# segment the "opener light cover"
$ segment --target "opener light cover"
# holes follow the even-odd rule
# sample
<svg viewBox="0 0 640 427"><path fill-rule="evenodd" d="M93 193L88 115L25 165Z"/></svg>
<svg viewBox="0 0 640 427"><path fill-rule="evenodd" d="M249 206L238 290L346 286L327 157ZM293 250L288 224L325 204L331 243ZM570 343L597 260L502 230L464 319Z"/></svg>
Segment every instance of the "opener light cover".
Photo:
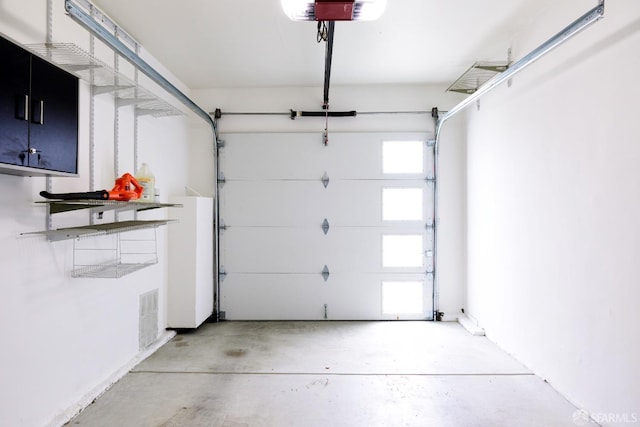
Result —
<svg viewBox="0 0 640 427"><path fill-rule="evenodd" d="M351 0L343 1L321 0L281 0L281 4L285 13L291 20L302 21L328 21L351 20L372 21L378 19L385 10L387 1L385 0Z"/></svg>

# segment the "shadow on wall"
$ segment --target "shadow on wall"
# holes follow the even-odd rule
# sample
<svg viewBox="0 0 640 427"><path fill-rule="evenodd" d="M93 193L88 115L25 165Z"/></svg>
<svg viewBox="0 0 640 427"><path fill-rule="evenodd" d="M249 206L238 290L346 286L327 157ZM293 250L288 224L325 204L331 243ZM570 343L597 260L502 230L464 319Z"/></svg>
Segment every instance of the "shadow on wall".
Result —
<svg viewBox="0 0 640 427"><path fill-rule="evenodd" d="M46 24L44 21L42 26L32 25L34 24L32 16L25 17L24 15L18 14L14 11L8 10L5 0L0 0L0 33L4 33L3 28L20 28L21 33L25 34L29 40L43 40L46 36L44 29L46 29Z"/></svg>
<svg viewBox="0 0 640 427"><path fill-rule="evenodd" d="M508 55L508 49L511 45L514 38L540 16L544 15L553 5L553 0L538 0L531 2L520 2L514 6L510 13L505 16L501 25L488 31L486 37L476 40L467 40L468 47L464 53L467 56L473 57L477 60L506 60ZM476 52L482 52L487 50L490 45L494 47L493 52L498 54L499 56L493 58L475 57ZM501 34L506 34L509 38L495 37ZM458 49L463 49L462 45L455 48ZM496 51L496 46L503 50ZM471 63L465 65L470 66Z"/></svg>
<svg viewBox="0 0 640 427"><path fill-rule="evenodd" d="M545 82L556 77L561 73L565 73L583 65L584 62L593 57L594 52L598 52L603 51L610 47L615 45L639 32L640 32L640 17L617 30L608 36L603 38L592 44L585 46L572 55L566 57L554 67L543 74L536 80L539 82Z"/></svg>
<svg viewBox="0 0 640 427"><path fill-rule="evenodd" d="M41 215L42 221L38 226L45 227L44 212L45 214L44 206L36 206L33 202L32 185L31 178L19 176L0 174L0 224L4 224L2 231L12 233L17 230L12 230L8 225L12 223L20 224L22 228L19 232L13 234L17 235L21 232L32 231L34 215Z"/></svg>

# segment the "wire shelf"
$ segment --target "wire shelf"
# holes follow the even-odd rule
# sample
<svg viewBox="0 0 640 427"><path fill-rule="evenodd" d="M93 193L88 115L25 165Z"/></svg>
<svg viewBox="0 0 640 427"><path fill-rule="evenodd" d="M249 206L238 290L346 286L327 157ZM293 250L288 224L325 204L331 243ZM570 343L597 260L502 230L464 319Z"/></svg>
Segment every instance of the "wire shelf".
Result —
<svg viewBox="0 0 640 427"><path fill-rule="evenodd" d="M156 227L151 230L137 228L135 232L120 234L124 231L134 231L121 229L117 234L103 238L82 240L78 239L74 241L73 266L71 277L106 278L118 278L158 263Z"/></svg>
<svg viewBox="0 0 640 427"><path fill-rule="evenodd" d="M21 235L44 235L50 241L56 241L73 239L73 264L72 277L89 277L118 278L154 264L158 264L157 245L157 228L177 220L164 219L162 220L132 220L55 229L51 230L21 233ZM85 200L49 200L37 202L47 205L47 215L83 209L89 209L92 213L113 210L131 210L138 211L166 207L182 207L182 204L175 204L83 199Z"/></svg>
<svg viewBox="0 0 640 427"><path fill-rule="evenodd" d="M472 94L478 90L481 86L496 75L502 73L509 67L509 63L505 62L476 62L445 91L467 94Z"/></svg>
<svg viewBox="0 0 640 427"><path fill-rule="evenodd" d="M95 265L82 267L72 270L71 276L75 278L83 277L88 278L119 278L158 263L157 257L155 260L144 263L122 263L117 261L113 263L109 263L101 265Z"/></svg>
<svg viewBox="0 0 640 427"><path fill-rule="evenodd" d="M48 204L49 212L52 214L84 209L90 209L91 213L100 212L104 212L114 210L124 210L141 211L159 208L172 207L183 207L179 204L160 203L152 202L105 200L87 199L80 199L78 200L50 200L38 201L35 203Z"/></svg>
<svg viewBox="0 0 640 427"><path fill-rule="evenodd" d="M107 93L114 93L118 101L118 106L135 105L141 115L151 115L155 117L161 117L179 115L184 115L184 113L126 76L72 43L46 43L44 44L28 44L24 46L35 54L86 81L95 87L96 94Z"/></svg>
<svg viewBox="0 0 640 427"><path fill-rule="evenodd" d="M124 221L109 223L62 228L52 230L23 233L23 235L36 234L45 235L49 241L54 241L65 240L99 236L125 232L143 229L156 228L175 221L176 220L133 220L129 221Z"/></svg>

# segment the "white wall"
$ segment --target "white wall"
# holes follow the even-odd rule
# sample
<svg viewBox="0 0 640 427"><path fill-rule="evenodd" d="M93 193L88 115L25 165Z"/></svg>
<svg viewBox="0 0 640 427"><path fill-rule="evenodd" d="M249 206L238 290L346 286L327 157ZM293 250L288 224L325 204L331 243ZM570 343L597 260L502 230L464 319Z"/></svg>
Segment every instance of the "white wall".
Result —
<svg viewBox="0 0 640 427"><path fill-rule="evenodd" d="M37 194L45 188L45 178L0 175L0 262L2 293L0 300L0 328L3 344L0 354L0 425L29 427L61 422L79 408L79 404L140 356L138 341L139 295L157 288L160 298L158 329L161 334L166 326L165 294L166 282L166 227L158 229L160 263L120 279L73 279L69 273L73 264L73 241L49 242L43 237L23 236L19 234L45 229L45 208L33 202L43 199ZM182 194L188 175L187 119L183 117L155 118L143 117L139 119L139 161L149 162L164 197L172 194ZM0 31L21 43L42 43L46 40L47 2L40 0L6 0L0 6ZM96 189L111 189L115 179L113 147L114 133L114 102L111 94L96 96L96 156L95 173ZM89 191L89 86L81 81L80 118L79 178L52 178L53 192ZM87 51L90 37L64 14L63 0L53 2L53 42L74 42ZM120 111L120 173L133 172L133 111L131 106ZM88 224L89 215L85 212L55 215L53 227ZM141 218L172 217L168 209L139 214ZM114 55L98 44L96 50L105 62L111 62ZM112 220L113 216L106 214L103 223Z"/></svg>
<svg viewBox="0 0 640 427"><path fill-rule="evenodd" d="M445 87L400 85L394 86L331 86L329 99L331 111L347 111L356 110L359 114L354 118L329 118L329 139L332 132L418 131L433 134L434 124L431 115L396 114L368 115L363 113L387 111L430 111L433 106L443 110L455 104L457 97L445 93ZM440 154L443 172L440 178L441 194L440 233L447 236L440 244L438 277L440 285L440 310L445 313L445 319L455 319L463 304L465 273L461 266L464 262L464 206L465 200L464 185L464 146L461 142L462 134L461 122L456 120L451 123L443 140L450 143L444 144ZM322 111L323 87L293 87L285 88L215 89L192 91L193 99L206 110L212 112L218 107L224 112L266 112L287 113L291 109L298 111ZM292 120L287 116L223 116L219 122L219 134L238 132L323 132L325 125L324 118L299 118ZM210 167L193 168L190 181L202 195L212 195L214 191L215 175ZM196 124L192 132L192 147L196 147L197 153L205 153L212 142L205 126ZM200 157L199 163L207 163L206 157ZM318 78L322 80L322 70L318 70Z"/></svg>
<svg viewBox="0 0 640 427"><path fill-rule="evenodd" d="M640 3L634 0L607 1L605 18L514 78L513 87L502 86L482 100L480 112L473 106L467 111L468 259L468 296L465 309L485 328L487 336L531 368L575 404L585 409L606 426L640 419L640 325L638 268L640 261L640 145L636 104L640 91L636 83L640 70ZM513 39L514 59L520 58L597 3L573 0L555 4Z"/></svg>

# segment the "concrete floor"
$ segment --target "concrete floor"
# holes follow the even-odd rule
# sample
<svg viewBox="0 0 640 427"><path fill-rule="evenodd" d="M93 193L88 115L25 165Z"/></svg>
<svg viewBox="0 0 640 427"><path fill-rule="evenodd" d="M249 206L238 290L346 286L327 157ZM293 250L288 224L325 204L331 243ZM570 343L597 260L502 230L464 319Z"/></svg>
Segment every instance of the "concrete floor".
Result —
<svg viewBox="0 0 640 427"><path fill-rule="evenodd" d="M457 323L429 322L225 322L216 324L206 324L194 332L179 335L127 375L87 409L71 421L69 425L174 427L191 426L231 427L330 426L575 426L572 416L576 409L546 383L483 337L471 336Z"/></svg>

